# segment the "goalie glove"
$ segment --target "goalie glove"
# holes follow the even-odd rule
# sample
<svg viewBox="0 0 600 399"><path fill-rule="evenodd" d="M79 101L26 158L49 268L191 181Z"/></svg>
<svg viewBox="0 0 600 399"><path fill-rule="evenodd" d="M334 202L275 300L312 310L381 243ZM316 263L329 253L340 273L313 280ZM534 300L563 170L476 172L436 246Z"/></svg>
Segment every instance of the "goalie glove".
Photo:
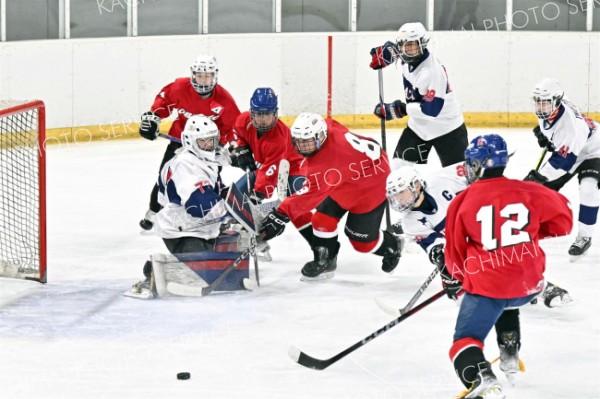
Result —
<svg viewBox="0 0 600 399"><path fill-rule="evenodd" d="M274 208L266 217L262 223L259 232L259 236L263 241L267 241L278 236L282 234L285 229L285 224L291 220L285 215L276 211Z"/></svg>
<svg viewBox="0 0 600 399"><path fill-rule="evenodd" d="M540 128L538 124L533 130L533 132L536 138L537 138L538 144L540 147L545 149L550 152L554 152L555 148L549 139L542 133Z"/></svg>
<svg viewBox="0 0 600 399"><path fill-rule="evenodd" d="M406 104L400 101L401 100L397 100L392 103L384 103L382 108L382 104L377 104L374 110L374 114L381 119L389 120L398 119L403 117L407 115L406 110Z"/></svg>
<svg viewBox="0 0 600 399"><path fill-rule="evenodd" d="M388 41L382 46L376 47L371 49L370 53L372 57L370 67L375 70L381 69L386 67L394 62L398 59L399 53L397 46L392 41Z"/></svg>
<svg viewBox="0 0 600 399"><path fill-rule="evenodd" d="M152 111L148 111L141 115L141 122L139 130L139 134L144 138L152 141L156 139L158 135L158 125L162 119Z"/></svg>

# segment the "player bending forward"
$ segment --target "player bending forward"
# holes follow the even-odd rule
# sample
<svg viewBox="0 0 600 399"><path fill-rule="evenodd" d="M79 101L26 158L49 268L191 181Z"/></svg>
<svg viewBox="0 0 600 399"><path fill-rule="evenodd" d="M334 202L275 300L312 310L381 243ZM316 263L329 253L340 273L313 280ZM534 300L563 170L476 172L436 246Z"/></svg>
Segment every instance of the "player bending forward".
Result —
<svg viewBox="0 0 600 399"><path fill-rule="evenodd" d="M468 186L465 167L462 163L444 168L426 181L412 165L405 165L393 170L388 177L386 186L388 199L392 208L402 214L400 222L405 235L411 238L418 243L428 256L431 263L436 265L441 274L443 287L448 297L455 300L463 285L458 281L453 279L447 271L444 256L446 215L449 206L453 199ZM553 284L548 282L540 296L548 308L572 305L573 300L567 291ZM498 343L502 345L499 332Z"/></svg>
<svg viewBox="0 0 600 399"><path fill-rule="evenodd" d="M263 222L260 233L264 240L269 240L281 234L287 222L316 208L311 220L314 236L312 242L314 260L306 263L302 270L302 280L311 280L332 278L337 267L337 256L340 247L337 228L340 219L348 212L344 231L354 248L359 252L372 253L383 257L382 270L389 273L398 265L401 251L401 242L388 232L381 232L380 227L386 203L385 181L390 171L387 155L375 141L352 133L348 129L332 119L324 120L320 115L313 113L301 113L290 127L295 151L305 157L307 183L303 188L283 201ZM298 229L303 227L294 223Z"/></svg>
<svg viewBox="0 0 600 399"><path fill-rule="evenodd" d="M224 160L216 152L219 142L219 129L208 117L195 115L189 118L181 135L183 148L177 151L176 155L163 166L158 181L159 192L158 200L162 208L156 216L153 232L162 238L171 254L202 252L214 249L214 239L219 235L221 223L227 212L221 195L219 169ZM145 280L134 285L132 291L140 293L151 289L152 261L146 261L143 271Z"/></svg>
<svg viewBox="0 0 600 399"><path fill-rule="evenodd" d="M554 79L545 78L536 85L533 91L533 98L536 114L539 119L539 124L533 130L540 146L552 153L547 163L537 172L532 170L525 179L538 182L556 191L560 190L574 175L578 175L580 204L579 211L578 236L568 251L572 262L577 260L588 251L591 245L594 228L596 224L600 205L600 134L598 124L580 112L569 100L564 97L564 92L559 83Z"/></svg>
<svg viewBox="0 0 600 399"><path fill-rule="evenodd" d="M484 340L494 325L502 318L506 311L527 304L542 290L544 282L545 255L539 244L539 239L568 235L573 227L572 213L568 200L560 194L541 185L505 178L503 174L509 158L505 141L499 135L483 135L472 140L465 153L467 178L471 184L453 200L448 209L446 221L446 245L444 250L446 267L452 277L461 282L465 291L457 318L452 346L449 353L457 375L467 389L460 397L494 399L505 398L503 388L483 354ZM515 356L501 357L501 369L517 367ZM519 331L518 316L514 321L514 330Z"/></svg>

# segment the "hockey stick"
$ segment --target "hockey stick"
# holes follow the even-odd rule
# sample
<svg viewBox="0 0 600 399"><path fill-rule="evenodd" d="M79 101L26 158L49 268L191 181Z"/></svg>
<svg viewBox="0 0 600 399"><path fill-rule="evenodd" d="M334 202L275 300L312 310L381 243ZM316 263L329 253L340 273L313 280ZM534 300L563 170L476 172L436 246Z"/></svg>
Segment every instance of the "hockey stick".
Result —
<svg viewBox="0 0 600 399"><path fill-rule="evenodd" d="M427 278L410 300L406 306L400 309L391 306L384 303L375 297L376 304L385 312L393 316L399 317L405 314L412 309L414 305L418 300L434 279L439 272L437 266L433 271Z"/></svg>
<svg viewBox="0 0 600 399"><path fill-rule="evenodd" d="M250 247L255 249L251 253L253 260L254 265L255 275L257 286L260 286L259 272L258 263L258 257L256 249L256 234L253 234L250 239ZM250 167L246 167L245 173L246 175L246 180L248 192L254 192L254 190L251 186L251 173Z"/></svg>
<svg viewBox="0 0 600 399"><path fill-rule="evenodd" d="M541 154L535 167L535 172L538 172L544 159L546 155L548 150L546 149L544 149Z"/></svg>
<svg viewBox="0 0 600 399"><path fill-rule="evenodd" d="M378 72L379 96L379 103L382 110L385 110L384 105L383 79L382 69L379 69ZM387 154L385 117L380 118L381 124L381 142L383 149ZM386 226L388 230L391 225L391 220L389 202L386 201Z"/></svg>
<svg viewBox="0 0 600 399"><path fill-rule="evenodd" d="M163 133L158 133L158 137L164 138L170 141L178 143L181 143L181 140L176 138L169 135L161 134Z"/></svg>
<svg viewBox="0 0 600 399"><path fill-rule="evenodd" d="M405 314L397 318L358 342L332 357L328 359L323 360L312 357L292 346L288 351L289 356L297 363L305 367L317 370L322 370L330 366L354 351L363 346L385 332L389 330L411 316L429 305L446 294L442 290L435 294Z"/></svg>
<svg viewBox="0 0 600 399"><path fill-rule="evenodd" d="M224 270L222 274L209 285L201 289L201 296L206 296L208 295L219 286L222 281L238 266L248 254L250 254L252 250L252 245L251 247L243 251L238 258L235 259L233 263Z"/></svg>

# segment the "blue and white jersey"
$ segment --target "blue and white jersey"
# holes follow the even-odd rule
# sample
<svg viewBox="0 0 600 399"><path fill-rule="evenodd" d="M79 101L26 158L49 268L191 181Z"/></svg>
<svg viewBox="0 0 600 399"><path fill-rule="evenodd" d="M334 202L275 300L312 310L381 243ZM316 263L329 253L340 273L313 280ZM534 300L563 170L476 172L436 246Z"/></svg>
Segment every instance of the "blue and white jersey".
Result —
<svg viewBox="0 0 600 399"><path fill-rule="evenodd" d="M584 160L595 158L600 158L600 135L598 123L582 114L569 100L563 98L562 105L554 118L547 120L539 119L540 131L547 137L556 149L548 160L538 171L551 182L567 173L573 173Z"/></svg>
<svg viewBox="0 0 600 399"><path fill-rule="evenodd" d="M430 178L426 178L426 188L424 192L425 197L423 203L417 208L413 209L405 215L401 222L405 234L413 238L428 254L433 246L440 244L445 244L445 237L444 232L445 228L447 211L450 203L458 193L464 190L468 185L465 176L464 166L461 163L444 168Z"/></svg>
<svg viewBox="0 0 600 399"><path fill-rule="evenodd" d="M200 159L190 152L183 150L163 166L159 178L159 192L158 201L163 207L156 217L153 230L158 235L163 238L196 237L206 239L216 238L219 234L220 222L200 226L208 221L225 216L226 212L224 201L219 195L216 188L219 181L218 164L205 161Z"/></svg>
<svg viewBox="0 0 600 399"><path fill-rule="evenodd" d="M447 74L444 66L427 51L422 60L417 65L411 65L406 63L402 64L407 114L409 115L408 126L422 139L428 141L448 133L462 125L464 121L460 107L449 84Z"/></svg>

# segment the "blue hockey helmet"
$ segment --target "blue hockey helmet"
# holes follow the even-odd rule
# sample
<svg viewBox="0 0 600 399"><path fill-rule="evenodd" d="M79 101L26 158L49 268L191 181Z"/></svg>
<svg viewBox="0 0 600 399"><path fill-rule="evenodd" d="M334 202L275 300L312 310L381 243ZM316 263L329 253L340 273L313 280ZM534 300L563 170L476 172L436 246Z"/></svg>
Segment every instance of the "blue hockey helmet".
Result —
<svg viewBox="0 0 600 399"><path fill-rule="evenodd" d="M465 163L467 174L467 180L472 183L480 178L485 170L497 168L502 168L506 167L509 157L506 141L500 135L494 134L476 136L468 146L465 152Z"/></svg>
<svg viewBox="0 0 600 399"><path fill-rule="evenodd" d="M278 118L278 103L277 96L271 88L257 88L252 95L250 102L251 124L260 132L264 132L272 129L276 125Z"/></svg>

